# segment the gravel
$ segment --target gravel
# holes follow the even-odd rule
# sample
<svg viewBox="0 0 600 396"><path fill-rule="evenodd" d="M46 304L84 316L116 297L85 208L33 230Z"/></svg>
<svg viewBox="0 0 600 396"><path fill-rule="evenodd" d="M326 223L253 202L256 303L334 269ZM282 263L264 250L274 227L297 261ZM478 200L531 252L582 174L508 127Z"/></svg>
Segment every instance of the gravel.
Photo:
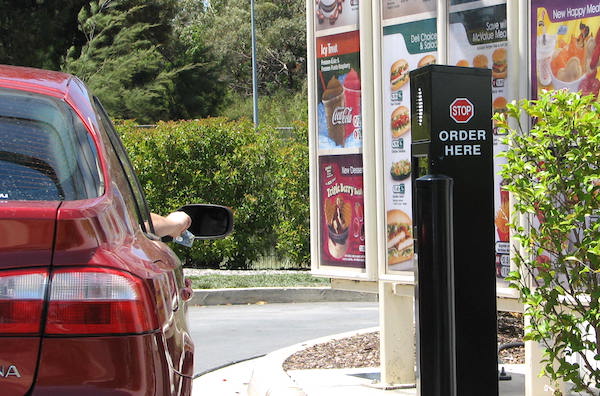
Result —
<svg viewBox="0 0 600 396"><path fill-rule="evenodd" d="M284 370L315 369L351 368L368 367L375 367L379 366L379 332L372 332L347 338L335 340L313 346L297 352L290 356L283 364Z"/></svg>
<svg viewBox="0 0 600 396"><path fill-rule="evenodd" d="M376 367L380 366L379 353L379 332L371 332L350 337L331 341L313 346L297 352L290 356L283 364L284 370L321 369ZM522 341L523 335L523 314L499 312L498 317L498 341L500 345ZM524 364L524 347L513 347L499 351L500 362L508 364Z"/></svg>

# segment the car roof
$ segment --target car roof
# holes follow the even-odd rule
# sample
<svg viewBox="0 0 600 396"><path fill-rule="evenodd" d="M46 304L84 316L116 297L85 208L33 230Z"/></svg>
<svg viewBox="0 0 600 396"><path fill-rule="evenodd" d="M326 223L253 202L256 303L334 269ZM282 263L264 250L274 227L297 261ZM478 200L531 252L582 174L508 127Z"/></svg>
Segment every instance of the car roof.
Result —
<svg viewBox="0 0 600 396"><path fill-rule="evenodd" d="M64 97L68 95L69 85L74 77L70 74L54 71L45 70L18 66L0 65L0 86L12 88L20 89L42 93L58 97Z"/></svg>
<svg viewBox="0 0 600 396"><path fill-rule="evenodd" d="M90 93L85 85L80 79L73 75L61 72L27 67L4 65L0 65L0 87L26 91L54 97L64 100L71 105L91 131L94 131L97 123L92 105Z"/></svg>

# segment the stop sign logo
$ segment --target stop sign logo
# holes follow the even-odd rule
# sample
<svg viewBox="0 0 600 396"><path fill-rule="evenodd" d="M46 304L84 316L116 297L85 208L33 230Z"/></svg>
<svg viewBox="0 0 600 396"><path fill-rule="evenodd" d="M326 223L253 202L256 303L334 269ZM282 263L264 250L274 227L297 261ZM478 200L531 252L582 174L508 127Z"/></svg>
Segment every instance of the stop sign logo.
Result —
<svg viewBox="0 0 600 396"><path fill-rule="evenodd" d="M474 106L469 99L465 98L457 98L450 104L450 117L457 123L467 123L474 115Z"/></svg>

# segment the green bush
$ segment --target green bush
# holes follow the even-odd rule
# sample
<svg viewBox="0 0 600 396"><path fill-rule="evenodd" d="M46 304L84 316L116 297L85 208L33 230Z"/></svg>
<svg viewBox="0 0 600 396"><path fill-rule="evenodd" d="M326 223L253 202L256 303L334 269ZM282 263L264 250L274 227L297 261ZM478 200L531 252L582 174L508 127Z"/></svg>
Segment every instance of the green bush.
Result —
<svg viewBox="0 0 600 396"><path fill-rule="evenodd" d="M191 250L176 248L192 264L204 267L248 268L253 261L274 251L301 264L308 258L308 177L307 148L301 136L306 135L306 126L299 125L288 137L281 138L278 131L267 127L255 128L249 120L231 121L220 117L202 120L163 122L152 128L139 128L131 121L118 122L117 126L144 188L151 211L164 215L186 203L212 203L232 207L235 219L234 233L225 239L214 241L197 241Z"/></svg>
<svg viewBox="0 0 600 396"><path fill-rule="evenodd" d="M276 251L280 257L286 258L299 266L308 267L310 260L309 180L308 175L309 154L308 149L308 132L306 124L296 123L294 129L282 141L277 155L276 190L274 191L278 210L278 217L275 227L277 237Z"/></svg>
<svg viewBox="0 0 600 396"><path fill-rule="evenodd" d="M522 101L517 105L509 105L509 114L518 128L509 128L505 121L500 124L509 130L508 140L509 148L505 153L507 164L503 167L502 176L510 181L506 189L512 193L515 216L511 225L520 248L514 250L514 261L519 270L511 273L508 278L512 286L519 290L530 323L525 338L541 342L545 349L543 374L554 380L572 381L575 385L574 391L593 394L600 386L600 342L600 277L600 223L597 218L600 213L600 166L600 106L595 97L562 91L546 91L535 101ZM518 123L524 116L534 119L533 127L529 131Z"/></svg>

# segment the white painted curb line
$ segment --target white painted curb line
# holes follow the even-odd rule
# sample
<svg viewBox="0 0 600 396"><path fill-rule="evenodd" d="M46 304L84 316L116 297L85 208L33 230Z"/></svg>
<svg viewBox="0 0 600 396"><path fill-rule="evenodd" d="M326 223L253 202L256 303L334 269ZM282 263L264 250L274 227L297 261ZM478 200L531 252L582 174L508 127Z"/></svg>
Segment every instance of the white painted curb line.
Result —
<svg viewBox="0 0 600 396"><path fill-rule="evenodd" d="M327 342L336 339L340 339L362 334L378 331L380 327L374 327L318 338L300 343L272 352L257 360L248 387L248 396L307 396L283 369L283 364L286 359L297 351L305 349L315 345Z"/></svg>
<svg viewBox="0 0 600 396"><path fill-rule="evenodd" d="M288 288L268 287L261 288L240 288L218 289L195 289L193 296L188 305L205 305L250 304L254 304L262 302L269 303L292 303L315 302L374 302L378 301L378 296L374 293L359 292L319 287L292 287Z"/></svg>

